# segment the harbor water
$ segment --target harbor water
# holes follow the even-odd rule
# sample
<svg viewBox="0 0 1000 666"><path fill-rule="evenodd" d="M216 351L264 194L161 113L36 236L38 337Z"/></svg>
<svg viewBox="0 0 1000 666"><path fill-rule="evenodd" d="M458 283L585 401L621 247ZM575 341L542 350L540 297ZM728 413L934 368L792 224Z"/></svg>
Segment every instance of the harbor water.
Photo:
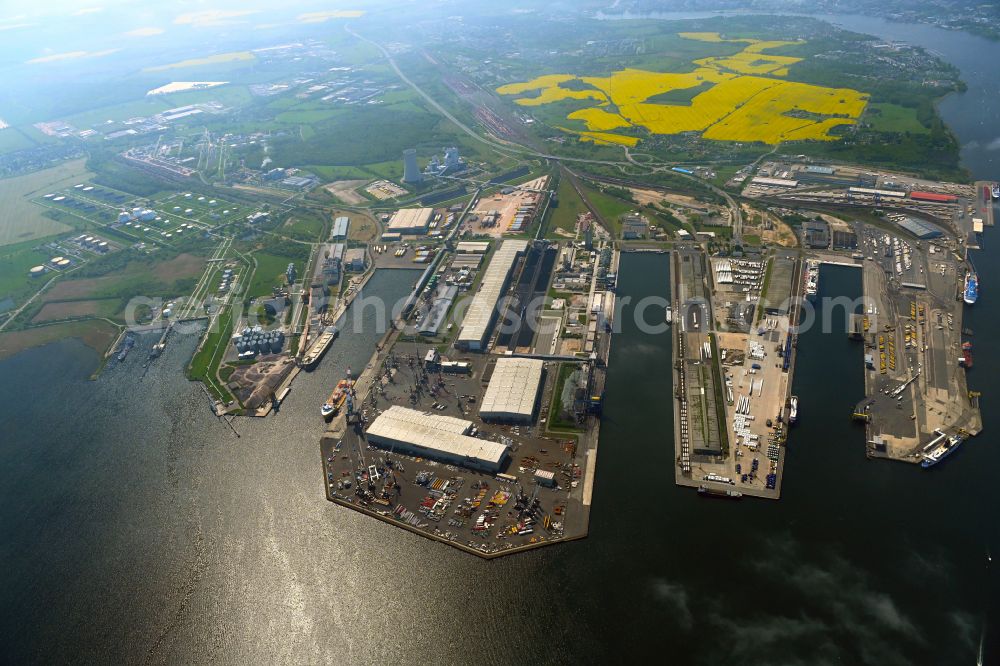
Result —
<svg viewBox="0 0 1000 666"><path fill-rule="evenodd" d="M323 496L318 440L324 426L318 408L348 366L360 373L378 341L373 312L356 333L350 322L314 372L300 374L278 415L262 419L216 420L200 387L182 376L197 341L178 336L144 376L140 367L151 340L141 339L125 363L88 382L98 356L75 340L63 341L0 361L0 498L3 662L62 661L224 663L609 663L658 653L680 664L769 663L969 664L977 657L985 627L1000 628L1000 589L986 556L1000 551L993 477L1000 464L1000 419L989 403L1000 394L1000 359L987 340L1000 325L1000 301L990 296L1000 283L1000 265L988 246L976 259L983 291L966 324L976 331L976 365L969 383L984 394L984 433L933 470L864 458L864 432L848 419L863 390L861 345L816 326L799 337L794 393L799 396L799 421L791 434L781 501L708 499L674 485L670 335L643 333L627 308L612 348L589 538L489 563L331 504ZM983 72L962 71L973 95L997 89L986 62L1000 62L1000 44L916 26L907 35L944 54L975 47ZM668 256L631 254L622 257L619 297L668 296ZM1000 114L994 105L988 129L950 117L964 108L942 105L978 178L998 178L986 135L1000 132ZM824 266L820 279L821 296L859 295L860 271ZM365 290L394 301L412 289L414 272L382 270ZM985 663L1000 656L1000 631L986 632ZM833 323L842 327L845 314L836 310ZM649 323L663 319L650 308Z"/></svg>

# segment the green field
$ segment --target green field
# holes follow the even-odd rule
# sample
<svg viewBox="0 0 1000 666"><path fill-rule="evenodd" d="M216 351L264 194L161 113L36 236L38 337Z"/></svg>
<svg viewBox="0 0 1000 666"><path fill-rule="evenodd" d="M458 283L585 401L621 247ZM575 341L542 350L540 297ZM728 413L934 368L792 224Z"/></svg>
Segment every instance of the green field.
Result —
<svg viewBox="0 0 1000 666"><path fill-rule="evenodd" d="M35 243L30 241L22 243L0 247L0 301L9 296L17 302L26 294L39 288L49 277L29 278L28 270L34 266L39 265L51 258L48 253L34 250Z"/></svg>
<svg viewBox="0 0 1000 666"><path fill-rule="evenodd" d="M616 237L621 236L621 216L628 212L638 210L638 206L634 203L625 201L592 187L581 187L586 198L610 227L609 231Z"/></svg>
<svg viewBox="0 0 1000 666"><path fill-rule="evenodd" d="M565 176L560 179L557 191L558 206L551 209L547 236L551 238L566 238L567 236L556 233L555 229L562 229L571 236L575 233L576 220L579 214L587 210L586 206L573 187L569 177Z"/></svg>
<svg viewBox="0 0 1000 666"><path fill-rule="evenodd" d="M892 132L922 134L929 134L930 130L919 121L916 109L888 103L881 104L871 104L864 117L864 121L870 122L873 130L881 132Z"/></svg>
<svg viewBox="0 0 1000 666"><path fill-rule="evenodd" d="M85 168L83 160L77 160L55 167L23 176L0 180L0 200L3 204L0 208L0 246L43 238L72 230L72 227L57 221L46 215L44 209L33 204L29 198L67 187L89 179L91 174Z"/></svg>
<svg viewBox="0 0 1000 666"><path fill-rule="evenodd" d="M297 256L290 256L286 254L274 254L260 250L253 255L258 263L252 280L245 294L247 298L255 298L271 295L273 287L284 283L284 276L289 262L294 262L298 276L304 275L305 266L310 250L309 245L288 244L302 249Z"/></svg>

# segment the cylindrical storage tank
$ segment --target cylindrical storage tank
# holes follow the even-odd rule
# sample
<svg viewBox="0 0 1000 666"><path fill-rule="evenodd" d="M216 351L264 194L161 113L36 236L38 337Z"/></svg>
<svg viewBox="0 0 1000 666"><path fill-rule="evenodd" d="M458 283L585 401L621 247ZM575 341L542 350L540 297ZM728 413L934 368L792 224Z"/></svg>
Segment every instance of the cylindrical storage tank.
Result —
<svg viewBox="0 0 1000 666"><path fill-rule="evenodd" d="M30 276L35 277L39 277L45 273L45 267L40 265L31 268L29 272Z"/></svg>
<svg viewBox="0 0 1000 666"><path fill-rule="evenodd" d="M64 268L69 267L71 263L70 260L66 259L62 259L58 264L59 268Z"/></svg>

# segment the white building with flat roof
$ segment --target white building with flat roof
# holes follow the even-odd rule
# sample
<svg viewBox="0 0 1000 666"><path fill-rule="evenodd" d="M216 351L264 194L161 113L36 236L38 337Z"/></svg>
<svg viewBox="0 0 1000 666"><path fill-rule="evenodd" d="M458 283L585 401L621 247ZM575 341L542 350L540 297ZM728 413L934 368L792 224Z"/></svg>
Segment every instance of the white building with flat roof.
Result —
<svg viewBox="0 0 1000 666"><path fill-rule="evenodd" d="M456 244L456 252L461 253L467 253L482 254L487 252L489 248L489 241L463 241Z"/></svg>
<svg viewBox="0 0 1000 666"><path fill-rule="evenodd" d="M475 351L484 350L491 330L498 314L497 307L507 288L516 260L528 248L528 242L524 240L505 240L496 251L484 273L480 289L469 306L456 342L457 347Z"/></svg>
<svg viewBox="0 0 1000 666"><path fill-rule="evenodd" d="M505 357L498 359L481 404L479 412L482 419L488 421L519 422L532 422L542 383L544 367L544 361L536 359Z"/></svg>
<svg viewBox="0 0 1000 666"><path fill-rule="evenodd" d="M509 450L506 445L469 436L474 423L459 418L428 413L400 406L394 405L377 417L368 429L367 438L370 443L407 454L496 474L501 470L509 455Z"/></svg>
<svg viewBox="0 0 1000 666"><path fill-rule="evenodd" d="M427 233L434 212L432 208L404 208L396 211L388 222L385 231L391 233L398 233L402 235L423 235Z"/></svg>

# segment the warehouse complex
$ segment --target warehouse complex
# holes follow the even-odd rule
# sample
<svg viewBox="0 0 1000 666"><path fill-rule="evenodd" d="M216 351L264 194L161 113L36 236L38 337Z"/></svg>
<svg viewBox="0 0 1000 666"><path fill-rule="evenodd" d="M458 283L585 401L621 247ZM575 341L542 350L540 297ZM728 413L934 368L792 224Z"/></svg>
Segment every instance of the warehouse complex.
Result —
<svg viewBox="0 0 1000 666"><path fill-rule="evenodd" d="M509 451L506 445L469 436L474 423L456 417L436 415L394 405L374 419L367 432L368 441L379 446L414 456L427 458L448 464L460 465L493 474L500 472L509 455Z"/></svg>
<svg viewBox="0 0 1000 666"><path fill-rule="evenodd" d="M433 216L433 208L403 208L394 213L385 229L386 233L394 233L402 235L426 235Z"/></svg>
<svg viewBox="0 0 1000 666"><path fill-rule="evenodd" d="M456 340L457 347L478 352L484 350L497 314L497 306L508 285L517 258L527 250L528 242L524 240L505 240L495 253L483 277L480 290L475 296L466 313L462 328Z"/></svg>
<svg viewBox="0 0 1000 666"><path fill-rule="evenodd" d="M532 422L543 377L544 362L538 359L518 358L499 358L496 364L480 407L480 417L486 421L521 422Z"/></svg>

